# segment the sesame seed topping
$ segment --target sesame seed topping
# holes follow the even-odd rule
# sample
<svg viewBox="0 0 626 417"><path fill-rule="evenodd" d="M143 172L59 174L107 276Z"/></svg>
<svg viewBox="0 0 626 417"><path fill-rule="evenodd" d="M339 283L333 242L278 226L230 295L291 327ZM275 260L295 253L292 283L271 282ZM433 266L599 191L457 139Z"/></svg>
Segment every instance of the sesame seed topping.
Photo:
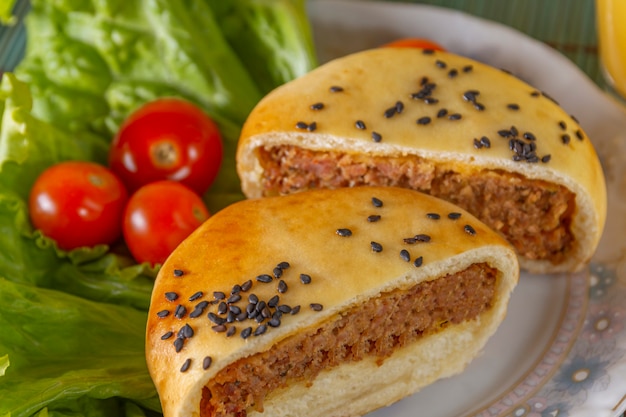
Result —
<svg viewBox="0 0 626 417"><path fill-rule="evenodd" d="M445 109L440 109L437 114L438 119L439 118L444 117L448 114L448 111Z"/></svg>
<svg viewBox="0 0 626 417"><path fill-rule="evenodd" d="M297 305L292 308L290 313L291 315L295 315L298 314L301 308L301 306L299 305Z"/></svg>
<svg viewBox="0 0 626 417"><path fill-rule="evenodd" d="M380 142L382 139L382 135L380 133L374 131L373 130L371 135L374 142Z"/></svg>
<svg viewBox="0 0 626 417"><path fill-rule="evenodd" d="M476 232L474 228L470 225L465 225L464 227L464 231L470 235L476 235Z"/></svg>
<svg viewBox="0 0 626 417"><path fill-rule="evenodd" d="M447 66L448 65L444 62L440 60L437 60L435 63L435 64L438 68L445 69Z"/></svg>
<svg viewBox="0 0 626 417"><path fill-rule="evenodd" d="M455 78L458 74L458 70L456 69L451 69L448 73L448 77L453 78Z"/></svg>
<svg viewBox="0 0 626 417"><path fill-rule="evenodd" d="M507 103L507 108L511 110L519 110L520 108L520 106L518 104L514 103L509 103L508 105Z"/></svg>
<svg viewBox="0 0 626 417"><path fill-rule="evenodd" d="M566 130L567 128L567 126L565 122L563 121L559 121L558 123L559 127L563 130Z"/></svg>
<svg viewBox="0 0 626 417"><path fill-rule="evenodd" d="M450 120L460 120L462 117L462 115L458 113L454 113L448 116L449 121Z"/></svg>
<svg viewBox="0 0 626 417"><path fill-rule="evenodd" d="M544 155L541 159L541 162L546 163L550 161L551 159L551 155L549 154Z"/></svg>
<svg viewBox="0 0 626 417"><path fill-rule="evenodd" d="M187 358L180 369L180 372L186 372L189 368L191 364L191 360L189 357L188 360Z"/></svg>
<svg viewBox="0 0 626 417"><path fill-rule="evenodd" d="M355 123L355 126L357 129L364 130L366 129L366 127L365 123L361 120L357 120Z"/></svg>
<svg viewBox="0 0 626 417"><path fill-rule="evenodd" d="M395 108L397 113L399 114L403 112L404 108L404 105L402 101L397 101L395 104Z"/></svg>
<svg viewBox="0 0 626 417"><path fill-rule="evenodd" d="M187 311L187 309L182 305L177 305L176 309L174 314L176 318L181 319L184 317Z"/></svg>
<svg viewBox="0 0 626 417"><path fill-rule="evenodd" d="M185 324L179 331L177 335L177 337L182 338L186 338L186 339L190 338L194 336L194 332L192 327L188 324Z"/></svg>
<svg viewBox="0 0 626 417"><path fill-rule="evenodd" d="M428 97L424 99L424 103L429 104L435 104L439 102L439 100L435 98L431 97Z"/></svg>
<svg viewBox="0 0 626 417"><path fill-rule="evenodd" d="M254 332L254 336L259 336L263 334L267 331L267 325L263 324L261 324L256 328Z"/></svg>
<svg viewBox="0 0 626 417"><path fill-rule="evenodd" d="M226 323L226 319L222 317L220 317L214 313L213 312L209 312L207 316L208 319L214 323L218 325L222 325L222 324Z"/></svg>
<svg viewBox="0 0 626 417"><path fill-rule="evenodd" d="M277 266L273 270L273 274L274 278L280 278L283 274L283 269Z"/></svg>
<svg viewBox="0 0 626 417"><path fill-rule="evenodd" d="M329 90L329 91L333 93L337 92L341 92L345 90L342 87L338 86L331 86Z"/></svg>
<svg viewBox="0 0 626 417"><path fill-rule="evenodd" d="M426 48L422 50L422 53L425 55L432 55L436 52L435 51L434 49Z"/></svg>
<svg viewBox="0 0 626 417"><path fill-rule="evenodd" d="M248 298L249 303L253 304L257 304L259 301L258 296L257 298L256 294L250 294Z"/></svg>
<svg viewBox="0 0 626 417"><path fill-rule="evenodd" d="M584 136L581 130L579 129L578 130L577 129L575 133L576 137L580 140L583 140Z"/></svg>
<svg viewBox="0 0 626 417"><path fill-rule="evenodd" d="M227 331L227 327L223 324L219 324L221 325L216 325L211 327L212 330L218 333L222 333Z"/></svg>
<svg viewBox="0 0 626 417"><path fill-rule="evenodd" d="M476 97L480 94L480 92L476 90L469 90L465 92L464 91L463 96L464 100L471 102L475 102L476 101Z"/></svg>
<svg viewBox="0 0 626 417"><path fill-rule="evenodd" d="M175 277L180 277L184 275L184 271L180 269L174 269L173 273Z"/></svg>
<svg viewBox="0 0 626 417"><path fill-rule="evenodd" d="M312 104L310 107L310 109L315 110L320 110L324 108L324 104L320 102L319 102Z"/></svg>
<svg viewBox="0 0 626 417"><path fill-rule="evenodd" d="M267 274L261 274L256 277L256 279L258 282L267 283L271 282L273 280L272 276L271 276Z"/></svg>
<svg viewBox="0 0 626 417"><path fill-rule="evenodd" d="M277 287L277 291L282 294L283 293L287 292L288 288L288 287L285 281L284 280L280 280Z"/></svg>
<svg viewBox="0 0 626 417"><path fill-rule="evenodd" d="M190 301L194 301L202 297L203 296L203 292L201 291L199 291L190 296L188 300Z"/></svg>
<svg viewBox="0 0 626 417"><path fill-rule="evenodd" d="M352 235L352 231L349 229L345 228L341 228L336 230L336 234L339 236L344 237L348 237Z"/></svg>
<svg viewBox="0 0 626 417"><path fill-rule="evenodd" d="M373 206L379 208L383 206L383 201L375 197L372 197L372 202Z"/></svg>
<svg viewBox="0 0 626 417"><path fill-rule="evenodd" d="M169 301L173 301L177 299L178 299L178 294L174 292L166 292L165 294L165 298Z"/></svg>
<svg viewBox="0 0 626 417"><path fill-rule="evenodd" d="M167 317L169 315L170 311L168 310L162 310L158 312L157 311L157 316L161 318Z"/></svg>
<svg viewBox="0 0 626 417"><path fill-rule="evenodd" d="M385 110L384 115L385 118L389 118L393 117L396 113L396 109L395 106L393 107L391 107Z"/></svg>
<svg viewBox="0 0 626 417"><path fill-rule="evenodd" d="M530 141L532 141L536 140L536 139L535 135L529 132L525 132L523 135L524 138Z"/></svg>
<svg viewBox="0 0 626 417"><path fill-rule="evenodd" d="M538 97L542 94L538 91L533 91L529 94L533 97Z"/></svg>
<svg viewBox="0 0 626 417"><path fill-rule="evenodd" d="M237 284L236 284L232 287L231 292L231 294L236 294L240 292L241 292L241 285Z"/></svg>
<svg viewBox="0 0 626 417"><path fill-rule="evenodd" d="M400 252L400 258L405 261L408 262L410 261L410 254L406 249L402 249Z"/></svg>
<svg viewBox="0 0 626 417"><path fill-rule="evenodd" d="M373 252L382 252L383 248L381 244L377 242L372 241L371 243L370 241L371 248Z"/></svg>
<svg viewBox="0 0 626 417"><path fill-rule="evenodd" d="M419 256L419 257L415 259L413 263L415 267L419 267L422 266L423 262L423 256Z"/></svg>
<svg viewBox="0 0 626 417"><path fill-rule="evenodd" d="M226 296L224 292L219 291L215 291L213 294L215 300L221 300L226 298Z"/></svg>
<svg viewBox="0 0 626 417"><path fill-rule="evenodd" d="M296 128L301 129L306 129L308 128L308 124L302 121L298 121L296 124Z"/></svg>
<svg viewBox="0 0 626 417"><path fill-rule="evenodd" d="M212 359L210 356L206 356L203 360L203 364L202 366L204 370L206 370L210 367L212 363Z"/></svg>
<svg viewBox="0 0 626 417"><path fill-rule="evenodd" d="M426 215L429 219L438 220L439 220L441 216L437 213L427 213Z"/></svg>
<svg viewBox="0 0 626 417"><path fill-rule="evenodd" d="M170 338L173 334L173 332L171 331L169 331L165 333L161 336L161 340L166 340Z"/></svg>
<svg viewBox="0 0 626 417"><path fill-rule="evenodd" d="M235 326L230 326L226 332L226 337L230 337L234 335L236 333L236 329L237 330Z"/></svg>
<svg viewBox="0 0 626 417"><path fill-rule="evenodd" d="M473 66L471 65L467 65L463 67L462 70L465 73L471 72L473 70Z"/></svg>
<svg viewBox="0 0 626 417"><path fill-rule="evenodd" d="M281 322L279 318L278 317L274 317L267 322L268 326L273 327L275 328L280 326L281 324Z"/></svg>
<svg viewBox="0 0 626 417"><path fill-rule="evenodd" d="M459 219L461 217L461 213L457 212L452 212L448 214L448 218L454 220Z"/></svg>
<svg viewBox="0 0 626 417"><path fill-rule="evenodd" d="M313 311L322 311L323 309L323 305L319 303L312 303L311 302L310 307Z"/></svg>
<svg viewBox="0 0 626 417"><path fill-rule="evenodd" d="M562 143L566 145L570 143L570 136L567 134L563 134L561 137L561 139Z"/></svg>
<svg viewBox="0 0 626 417"><path fill-rule="evenodd" d="M240 294L236 293L237 294L233 294L228 298L227 302L230 303L235 303L241 300L241 298L242 298Z"/></svg>
<svg viewBox="0 0 626 417"><path fill-rule="evenodd" d="M243 339L247 339L250 336L252 332L252 327L246 327L241 331L240 335Z"/></svg>
<svg viewBox="0 0 626 417"><path fill-rule="evenodd" d="M481 111L485 110L485 106L481 103L475 102L474 104L473 102L473 107L477 110Z"/></svg>
<svg viewBox="0 0 626 417"><path fill-rule="evenodd" d="M241 284L241 290L242 292L246 292L250 290L252 286L252 280L248 280Z"/></svg>
<svg viewBox="0 0 626 417"><path fill-rule="evenodd" d="M376 222L380 220L381 218L381 216L379 215L371 215L367 217L367 221L370 222Z"/></svg>
<svg viewBox="0 0 626 417"><path fill-rule="evenodd" d="M180 338L176 338L173 343L173 344L175 348L175 352L178 353L181 351L184 345L184 339Z"/></svg>
<svg viewBox="0 0 626 417"><path fill-rule="evenodd" d="M311 283L312 280L310 275L302 273L301 275L300 273L300 279L301 283L306 285Z"/></svg>
<svg viewBox="0 0 626 417"><path fill-rule="evenodd" d="M420 118L415 122L420 125L426 125L430 123L431 122L431 118L427 116L425 116Z"/></svg>

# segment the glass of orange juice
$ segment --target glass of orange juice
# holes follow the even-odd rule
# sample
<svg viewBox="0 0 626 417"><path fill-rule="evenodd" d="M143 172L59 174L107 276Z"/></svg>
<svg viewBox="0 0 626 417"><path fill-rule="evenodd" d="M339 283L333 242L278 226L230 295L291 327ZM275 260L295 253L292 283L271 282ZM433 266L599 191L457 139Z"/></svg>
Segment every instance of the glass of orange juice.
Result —
<svg viewBox="0 0 626 417"><path fill-rule="evenodd" d="M626 0L596 0L597 31L598 35L600 64L609 89L623 99L626 99Z"/></svg>

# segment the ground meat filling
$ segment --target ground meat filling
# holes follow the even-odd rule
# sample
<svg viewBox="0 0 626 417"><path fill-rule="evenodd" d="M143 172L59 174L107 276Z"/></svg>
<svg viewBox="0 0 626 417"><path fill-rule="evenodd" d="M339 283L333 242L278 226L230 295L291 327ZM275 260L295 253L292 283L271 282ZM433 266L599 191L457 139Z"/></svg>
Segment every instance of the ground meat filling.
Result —
<svg viewBox="0 0 626 417"><path fill-rule="evenodd" d="M314 330L287 338L268 351L240 360L224 369L204 388L201 406L201 416L245 416L248 407L263 411L263 399L268 393L293 381L312 381L323 369L373 356L381 363L396 350L424 335L436 332L447 326L476 318L491 307L494 300L497 271L486 264L473 264L463 271L419 284L409 289L390 292L359 306Z"/></svg>
<svg viewBox="0 0 626 417"><path fill-rule="evenodd" d="M449 167L438 165L418 157L373 157L334 152L316 152L292 146L281 146L259 149L259 156L264 170L263 187L265 195L285 194L300 190L314 188L334 188L364 185L395 186L418 190L448 200L471 212L492 228L502 233L521 255L529 259L548 260L554 263L561 263L574 243L570 227L575 204L575 196L564 187L543 181L526 179L520 175L494 170L481 170L480 175L462 174Z"/></svg>

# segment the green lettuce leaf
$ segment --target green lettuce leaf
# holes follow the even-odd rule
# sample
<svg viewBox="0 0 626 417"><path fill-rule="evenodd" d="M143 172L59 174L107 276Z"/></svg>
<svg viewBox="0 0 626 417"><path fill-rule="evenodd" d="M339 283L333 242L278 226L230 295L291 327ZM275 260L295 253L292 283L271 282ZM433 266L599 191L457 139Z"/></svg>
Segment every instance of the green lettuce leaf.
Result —
<svg viewBox="0 0 626 417"><path fill-rule="evenodd" d="M81 415L117 415L123 406L120 399L130 399L147 410L160 411L160 405L153 383L148 374L144 354L144 341L146 314L130 307L92 301L60 291L40 288L25 284L19 284L0 278L0 326L2 333L0 340L0 352L8 352L0 358L0 369L4 369L0 382L0 416L12 416L33 415L44 407L58 411L100 410L96 413L86 412Z"/></svg>

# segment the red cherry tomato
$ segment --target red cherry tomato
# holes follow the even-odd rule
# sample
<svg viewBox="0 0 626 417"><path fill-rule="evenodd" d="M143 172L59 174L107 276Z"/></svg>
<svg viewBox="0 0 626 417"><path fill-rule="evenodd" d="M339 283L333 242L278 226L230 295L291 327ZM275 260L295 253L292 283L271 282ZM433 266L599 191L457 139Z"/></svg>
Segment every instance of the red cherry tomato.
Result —
<svg viewBox="0 0 626 417"><path fill-rule="evenodd" d="M199 108L190 102L175 98L161 98L146 104L130 115L120 128L112 143L109 158L109 166L120 178L131 192L151 182L168 179L181 182L201 194L207 190L217 176L222 161L223 153L222 139L217 126L210 117Z"/></svg>
<svg viewBox="0 0 626 417"><path fill-rule="evenodd" d="M128 199L128 194L122 182L107 168L92 162L68 161L51 166L39 176L30 192L29 205L31 220L35 228L39 229L47 236L57 241L58 246L66 251L82 246L93 246L97 244L111 244L121 236L124 207Z"/></svg>
<svg viewBox="0 0 626 417"><path fill-rule="evenodd" d="M384 47L409 48L417 48L435 50L442 51L446 50L440 45L427 39L415 38L403 38L392 41L381 46Z"/></svg>
<svg viewBox="0 0 626 417"><path fill-rule="evenodd" d="M148 262L152 264L162 264L169 255L183 240L209 217L209 213L203 201L194 191L180 183L168 180L164 180L148 184L139 189L131 196L124 214L123 233L127 245L131 253L137 262Z"/></svg>

